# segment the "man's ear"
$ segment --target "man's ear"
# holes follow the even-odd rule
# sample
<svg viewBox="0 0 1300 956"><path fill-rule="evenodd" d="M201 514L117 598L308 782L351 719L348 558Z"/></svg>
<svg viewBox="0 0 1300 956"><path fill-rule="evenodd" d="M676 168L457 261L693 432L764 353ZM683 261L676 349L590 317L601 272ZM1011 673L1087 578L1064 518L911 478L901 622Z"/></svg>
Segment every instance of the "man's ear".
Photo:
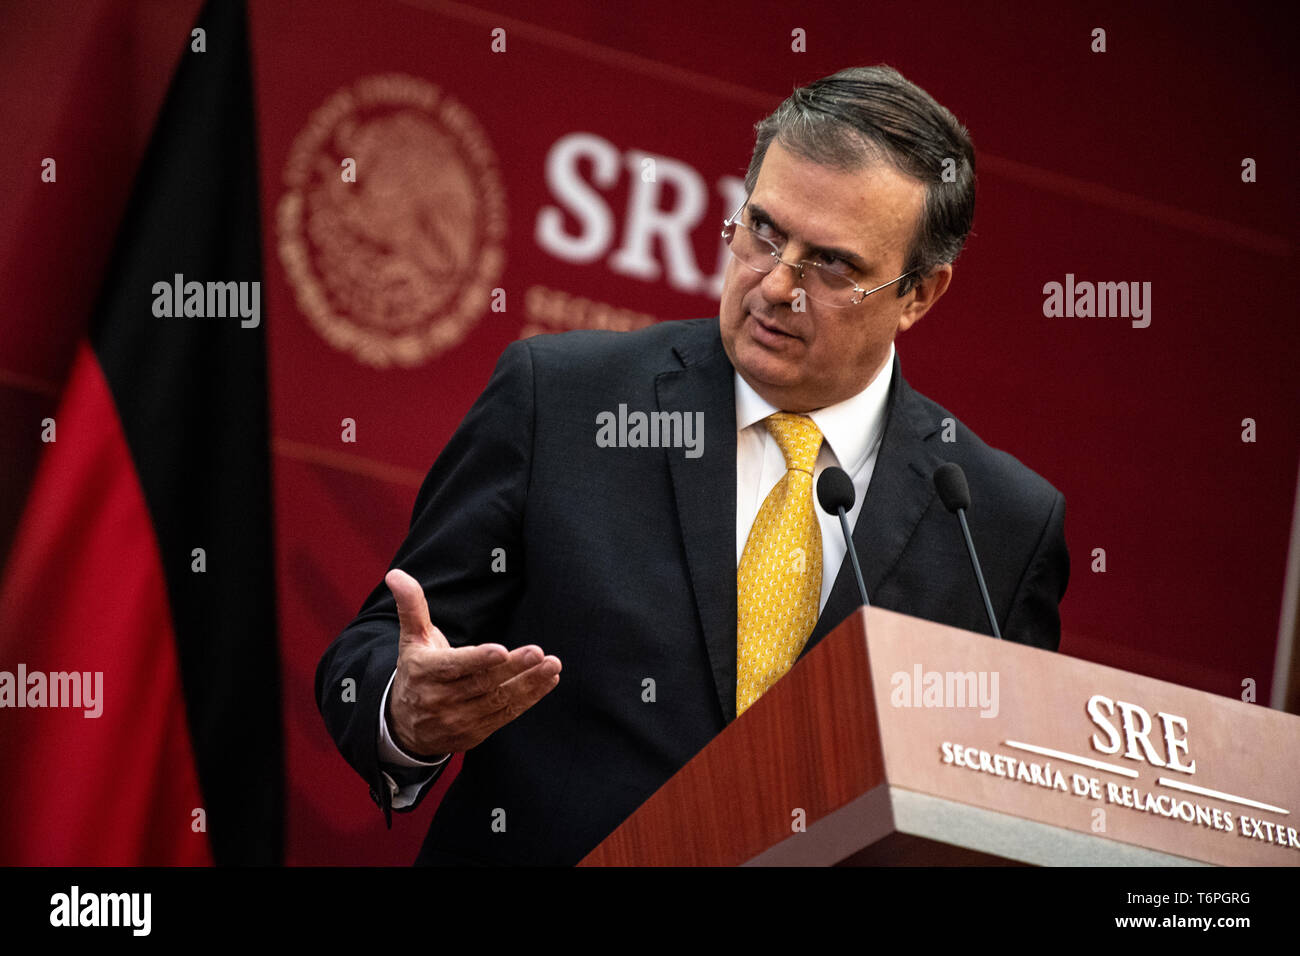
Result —
<svg viewBox="0 0 1300 956"><path fill-rule="evenodd" d="M951 264L945 263L934 268L928 275L924 276L916 287L912 290L910 299L904 307L899 319L898 332L905 331L918 322L926 313L945 293L950 283L953 271Z"/></svg>

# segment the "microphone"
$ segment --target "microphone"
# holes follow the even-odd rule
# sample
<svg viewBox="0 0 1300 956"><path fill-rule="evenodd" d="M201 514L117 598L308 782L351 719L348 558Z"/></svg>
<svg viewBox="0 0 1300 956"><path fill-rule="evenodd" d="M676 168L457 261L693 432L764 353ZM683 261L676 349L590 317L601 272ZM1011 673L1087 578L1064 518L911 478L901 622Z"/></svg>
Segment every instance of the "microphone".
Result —
<svg viewBox="0 0 1300 956"><path fill-rule="evenodd" d="M852 481L843 469L834 466L824 469L817 482L817 497L822 508L829 514L838 514L847 550L852 566L863 606L870 607L858 559L854 548L845 511L852 508L855 500L855 491Z"/></svg>
<svg viewBox="0 0 1300 956"><path fill-rule="evenodd" d="M962 468L954 462L946 462L936 469L933 478L938 494L945 507L959 519L974 572L994 637L1000 639L1001 635L969 529L965 512L971 505L970 491Z"/></svg>

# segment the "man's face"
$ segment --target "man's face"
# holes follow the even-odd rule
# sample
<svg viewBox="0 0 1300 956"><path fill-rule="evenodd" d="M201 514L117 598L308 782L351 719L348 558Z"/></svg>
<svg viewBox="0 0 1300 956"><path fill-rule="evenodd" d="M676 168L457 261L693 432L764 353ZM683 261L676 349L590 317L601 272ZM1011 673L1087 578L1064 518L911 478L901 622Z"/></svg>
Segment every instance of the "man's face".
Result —
<svg viewBox="0 0 1300 956"><path fill-rule="evenodd" d="M895 335L913 325L946 289L952 268L941 267L917 289L900 298L891 285L846 308L828 307L805 297L806 311L794 310L800 279L795 270L780 264L766 275L752 271L732 257L725 272L720 309L721 336L726 353L741 376L766 400L785 411L806 412L842 401L865 388L883 366ZM847 254L856 285L868 290L899 276L924 205L924 185L881 163L845 173L801 158L774 141L767 151L743 221L758 212L765 223L764 234L783 247L781 259L827 262L828 250Z"/></svg>

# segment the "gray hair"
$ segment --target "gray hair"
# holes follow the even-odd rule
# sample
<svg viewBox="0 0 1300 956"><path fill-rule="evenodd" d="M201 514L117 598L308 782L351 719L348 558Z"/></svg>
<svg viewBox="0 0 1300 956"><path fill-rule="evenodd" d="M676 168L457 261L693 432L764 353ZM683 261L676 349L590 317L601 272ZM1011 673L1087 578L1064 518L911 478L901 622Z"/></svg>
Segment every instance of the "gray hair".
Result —
<svg viewBox="0 0 1300 956"><path fill-rule="evenodd" d="M897 285L900 298L917 286L920 277L957 258L972 227L975 201L974 149L968 133L951 112L891 67L882 66L849 68L797 89L770 115L756 125L756 142L744 185L752 194L766 152L773 139L802 158L842 171L853 171L882 161L926 185L921 218L906 255L904 269L913 273ZM951 160L950 183L942 180L946 160Z"/></svg>

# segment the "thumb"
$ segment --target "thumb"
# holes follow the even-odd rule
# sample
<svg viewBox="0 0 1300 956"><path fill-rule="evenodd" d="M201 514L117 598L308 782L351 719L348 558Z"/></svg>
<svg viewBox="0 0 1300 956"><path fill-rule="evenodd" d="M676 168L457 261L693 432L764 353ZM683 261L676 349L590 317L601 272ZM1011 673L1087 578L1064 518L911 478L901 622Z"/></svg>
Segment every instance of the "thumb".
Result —
<svg viewBox="0 0 1300 956"><path fill-rule="evenodd" d="M445 639L432 625L423 588L411 575L399 569L392 569L384 579L395 599L400 625L400 643L416 642L447 646Z"/></svg>

